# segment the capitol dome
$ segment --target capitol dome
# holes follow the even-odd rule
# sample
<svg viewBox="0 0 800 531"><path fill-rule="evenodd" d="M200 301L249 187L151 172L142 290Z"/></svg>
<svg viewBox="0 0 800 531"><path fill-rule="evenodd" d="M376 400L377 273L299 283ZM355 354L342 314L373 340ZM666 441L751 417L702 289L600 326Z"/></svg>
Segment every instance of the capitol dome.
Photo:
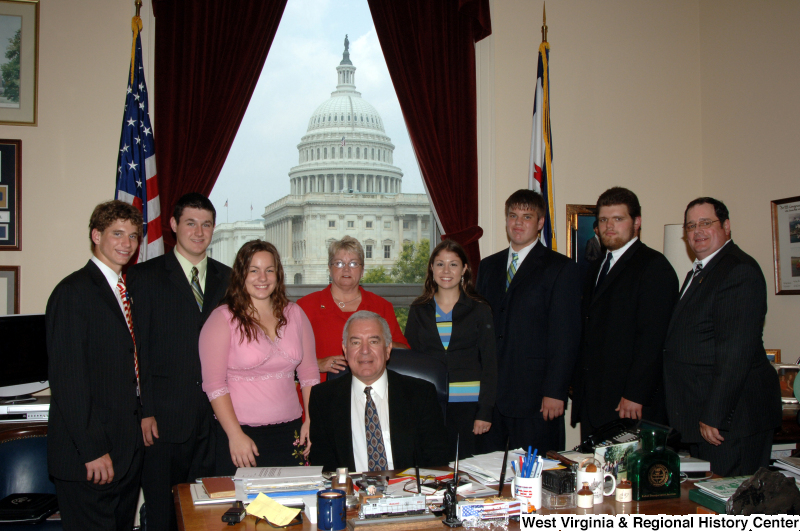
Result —
<svg viewBox="0 0 800 531"><path fill-rule="evenodd" d="M299 164L290 170L291 194L300 195L311 193L350 193L397 194L402 192L402 170L392 164L394 145L386 134L381 116L373 106L362 98L355 85L355 67L349 59L349 42L346 37L342 61L336 68L338 83L330 98L317 107L309 120L307 131L297 146Z"/></svg>

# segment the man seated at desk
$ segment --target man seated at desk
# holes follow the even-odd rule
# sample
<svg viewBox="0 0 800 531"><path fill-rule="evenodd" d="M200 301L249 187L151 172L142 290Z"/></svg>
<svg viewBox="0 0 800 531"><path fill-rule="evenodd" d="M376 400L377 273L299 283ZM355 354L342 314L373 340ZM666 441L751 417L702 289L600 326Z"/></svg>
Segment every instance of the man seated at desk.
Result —
<svg viewBox="0 0 800 531"><path fill-rule="evenodd" d="M443 417L434 386L429 382L399 374L385 368L392 349L392 337L387 322L375 312L360 311L353 314L345 324L342 346L351 374L313 386L309 404L311 451L309 460L312 465L322 465L325 471L347 466L352 471L402 470L414 466L435 466L446 465L452 456L448 455Z"/></svg>

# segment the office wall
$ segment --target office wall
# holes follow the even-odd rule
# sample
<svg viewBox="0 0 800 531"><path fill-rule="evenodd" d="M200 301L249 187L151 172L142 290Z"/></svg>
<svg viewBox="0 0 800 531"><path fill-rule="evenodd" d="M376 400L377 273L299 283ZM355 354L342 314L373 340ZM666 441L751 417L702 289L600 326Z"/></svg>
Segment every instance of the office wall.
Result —
<svg viewBox="0 0 800 531"><path fill-rule="evenodd" d="M22 139L22 250L18 252L0 252L0 265L21 265L21 312L26 313L43 312L48 297L56 283L70 272L81 267L89 257L88 218L94 205L113 196L115 169L126 83L125 78L131 42L130 26L132 2L120 0L42 0L40 5L38 123L37 127L17 126L0 126L0 139Z"/></svg>
<svg viewBox="0 0 800 531"><path fill-rule="evenodd" d="M800 2L786 0L753 2L718 0L702 0L700 4L701 37L700 41L703 168L703 193L723 200L730 209L733 240L758 260L767 279L769 308L764 333L765 347L782 349L782 360L793 363L800 355L796 323L800 310L800 295L775 295L770 213L770 201L800 195L800 159L798 145L800 138L800 100L797 89L800 84L800 63L796 57L800 46Z"/></svg>

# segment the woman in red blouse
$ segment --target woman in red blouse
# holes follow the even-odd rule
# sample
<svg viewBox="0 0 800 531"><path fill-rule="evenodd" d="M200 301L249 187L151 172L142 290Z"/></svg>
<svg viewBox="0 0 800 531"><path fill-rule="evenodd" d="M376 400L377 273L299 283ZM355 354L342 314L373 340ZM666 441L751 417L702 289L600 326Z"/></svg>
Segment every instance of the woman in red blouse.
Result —
<svg viewBox="0 0 800 531"><path fill-rule="evenodd" d="M316 342L316 353L322 381L326 380L327 372L336 373L345 369L347 365L342 350L342 335L346 321L355 311L366 310L374 312L382 316L390 326L394 348L409 349L407 342L401 331L392 306L387 300L362 288L359 283L364 272L364 251L358 240L346 235L341 240L330 243L328 252L331 283L328 287L301 298L297 303L305 312L311 322Z"/></svg>

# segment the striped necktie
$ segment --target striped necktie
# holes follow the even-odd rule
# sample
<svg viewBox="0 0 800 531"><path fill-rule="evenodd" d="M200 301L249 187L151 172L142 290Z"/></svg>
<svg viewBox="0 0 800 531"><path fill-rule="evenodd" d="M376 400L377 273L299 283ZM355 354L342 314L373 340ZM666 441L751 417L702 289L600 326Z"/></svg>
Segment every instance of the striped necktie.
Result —
<svg viewBox="0 0 800 531"><path fill-rule="evenodd" d="M507 271L506 286L505 284L506 291L507 291L514 276L515 276L517 269L518 257L518 253L512 251L512 258L511 263Z"/></svg>
<svg viewBox="0 0 800 531"><path fill-rule="evenodd" d="M693 283L695 278L702 272L703 266L702 262L697 262L689 280L681 294L680 298L682 298L688 290L690 285Z"/></svg>
<svg viewBox="0 0 800 531"><path fill-rule="evenodd" d="M369 386L364 389L366 395L365 416L366 439L367 447L368 465L369 471L373 471L386 470L388 465L383 437L379 418L376 406L371 396L372 387Z"/></svg>
<svg viewBox="0 0 800 531"><path fill-rule="evenodd" d="M191 272L192 275L191 280L191 287L199 309L202 313L203 305L203 292L199 282L198 270L196 267L192 267Z"/></svg>
<svg viewBox="0 0 800 531"><path fill-rule="evenodd" d="M134 344L134 365L137 388L137 396L140 396L139 370L138 359L138 354L136 348L136 344L132 320L131 309L131 305L123 278L121 276L118 278L117 289L123 304L124 314L129 331Z"/></svg>

